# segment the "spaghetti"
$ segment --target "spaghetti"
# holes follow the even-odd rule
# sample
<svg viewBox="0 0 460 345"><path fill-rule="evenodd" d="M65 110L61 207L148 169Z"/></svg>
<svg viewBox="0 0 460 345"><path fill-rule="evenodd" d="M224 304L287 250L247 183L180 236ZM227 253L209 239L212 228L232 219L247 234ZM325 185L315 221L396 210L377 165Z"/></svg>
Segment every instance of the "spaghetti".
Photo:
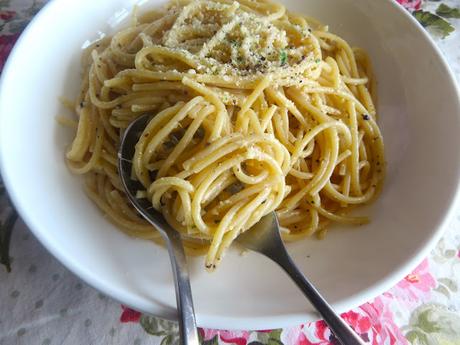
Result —
<svg viewBox="0 0 460 345"><path fill-rule="evenodd" d="M262 0L175 0L159 9L134 17L130 27L97 42L85 51L83 80L76 110L78 125L75 138L67 153L67 161L72 172L86 176L86 189L89 196L111 220L130 235L158 241L160 235L133 210L124 194L117 170L117 151L123 130L137 117L147 113L153 115L136 146L133 162L133 178L139 180L146 189L138 192L138 198L148 198L174 228L181 232L189 252L206 252L206 268L215 268L226 250L240 233L248 229L265 215L276 210L285 240L295 240L314 234L324 237L328 223L364 224L368 218L346 215L355 206L370 202L379 193L384 175L384 153L382 136L376 122L375 89L370 62L362 49L351 48L345 40L329 32L327 27L311 18L287 12L282 5Z"/></svg>

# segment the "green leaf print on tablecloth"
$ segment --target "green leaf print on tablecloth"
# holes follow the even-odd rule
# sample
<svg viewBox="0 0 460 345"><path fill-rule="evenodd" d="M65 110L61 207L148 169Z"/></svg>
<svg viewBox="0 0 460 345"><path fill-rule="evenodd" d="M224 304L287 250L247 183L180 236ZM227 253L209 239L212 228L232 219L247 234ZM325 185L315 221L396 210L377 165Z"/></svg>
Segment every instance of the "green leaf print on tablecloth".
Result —
<svg viewBox="0 0 460 345"><path fill-rule="evenodd" d="M169 345L178 343L179 338L178 333L178 327L177 323L172 322L165 320L146 315L142 315L139 321L144 330L149 334L162 337L161 345Z"/></svg>
<svg viewBox="0 0 460 345"><path fill-rule="evenodd" d="M436 11L436 14L445 18L460 18L460 9L458 8L452 8L445 4L440 4Z"/></svg>
<svg viewBox="0 0 460 345"><path fill-rule="evenodd" d="M9 200L6 194L6 190L0 177L0 264L4 265L7 271L10 272L11 270L11 263L9 249L10 243L13 227L15 223L18 216L16 211L9 205Z"/></svg>
<svg viewBox="0 0 460 345"><path fill-rule="evenodd" d="M455 28L447 21L441 17L433 13L426 11L422 10L414 11L414 17L425 27L431 27L440 33L443 38L447 37L450 34L455 31Z"/></svg>
<svg viewBox="0 0 460 345"><path fill-rule="evenodd" d="M409 326L402 328L408 330L406 334L407 339L414 345L456 345L460 344L460 316L449 310L444 306L437 304L425 304L414 310L409 321Z"/></svg>
<svg viewBox="0 0 460 345"><path fill-rule="evenodd" d="M448 298L451 298L452 294L458 291L458 287L456 282L453 280L449 278L439 278L438 281L438 286L433 290L441 293Z"/></svg>

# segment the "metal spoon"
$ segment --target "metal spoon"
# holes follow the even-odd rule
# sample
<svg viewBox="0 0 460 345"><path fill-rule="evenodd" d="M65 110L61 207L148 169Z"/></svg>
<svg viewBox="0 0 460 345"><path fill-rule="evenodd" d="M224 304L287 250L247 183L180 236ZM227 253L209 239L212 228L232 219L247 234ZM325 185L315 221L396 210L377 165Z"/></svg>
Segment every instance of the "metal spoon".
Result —
<svg viewBox="0 0 460 345"><path fill-rule="evenodd" d="M332 308L297 267L289 255L280 236L278 220L275 212L272 212L265 216L256 224L237 238L237 242L244 247L260 253L266 256L279 265L288 274L301 290L324 319L338 340L344 345L364 345L366 344L336 312Z"/></svg>
<svg viewBox="0 0 460 345"><path fill-rule="evenodd" d="M136 198L136 191L145 189L140 183L131 179L132 158L134 157L135 146L148 122L151 116L144 115L132 122L125 132L123 136L118 154L118 168L120 177L126 193L130 201L140 214L160 232L166 242L171 262L174 278L177 306L179 317L179 328L181 345L199 345L199 341L192 298L191 290L186 259L181 239L180 234L167 223L161 213L155 210L147 199L140 199Z"/></svg>

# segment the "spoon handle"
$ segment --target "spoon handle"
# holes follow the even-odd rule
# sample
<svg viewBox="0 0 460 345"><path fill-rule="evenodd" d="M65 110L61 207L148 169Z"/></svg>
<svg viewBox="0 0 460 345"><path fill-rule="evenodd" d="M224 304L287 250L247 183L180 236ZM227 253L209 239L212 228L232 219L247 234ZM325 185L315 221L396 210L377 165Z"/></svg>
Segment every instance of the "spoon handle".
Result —
<svg viewBox="0 0 460 345"><path fill-rule="evenodd" d="M176 293L176 298L179 317L180 345L199 345L199 340L192 298L191 289L187 266L186 258L180 236L176 231L168 233L169 240L166 241L171 261Z"/></svg>
<svg viewBox="0 0 460 345"><path fill-rule="evenodd" d="M276 252L265 253L268 257L284 269L284 270L298 286L324 319L338 340L344 345L367 345L351 328L332 308L313 285L309 281L297 267L283 246L282 247L278 247Z"/></svg>

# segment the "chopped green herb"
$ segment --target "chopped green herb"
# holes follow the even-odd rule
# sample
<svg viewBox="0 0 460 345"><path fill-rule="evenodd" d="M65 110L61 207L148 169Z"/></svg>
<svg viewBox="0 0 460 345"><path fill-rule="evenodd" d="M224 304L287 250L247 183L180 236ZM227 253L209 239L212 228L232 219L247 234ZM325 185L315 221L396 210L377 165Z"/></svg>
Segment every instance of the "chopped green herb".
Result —
<svg viewBox="0 0 460 345"><path fill-rule="evenodd" d="M315 62L316 63L320 63L321 60L320 59L316 59Z"/></svg>
<svg viewBox="0 0 460 345"><path fill-rule="evenodd" d="M283 49L280 53L280 62L282 66L286 64L288 56L287 57L287 52L284 50Z"/></svg>
<svg viewBox="0 0 460 345"><path fill-rule="evenodd" d="M433 13L421 10L416 10L413 14L415 18L419 21L422 26L427 27L432 27L438 31L444 39L445 38L456 29L450 24L450 23L441 17Z"/></svg>
<svg viewBox="0 0 460 345"><path fill-rule="evenodd" d="M438 8L436 10L436 14L445 18L460 18L460 8L456 8L448 7L450 6L444 4L440 4Z"/></svg>

